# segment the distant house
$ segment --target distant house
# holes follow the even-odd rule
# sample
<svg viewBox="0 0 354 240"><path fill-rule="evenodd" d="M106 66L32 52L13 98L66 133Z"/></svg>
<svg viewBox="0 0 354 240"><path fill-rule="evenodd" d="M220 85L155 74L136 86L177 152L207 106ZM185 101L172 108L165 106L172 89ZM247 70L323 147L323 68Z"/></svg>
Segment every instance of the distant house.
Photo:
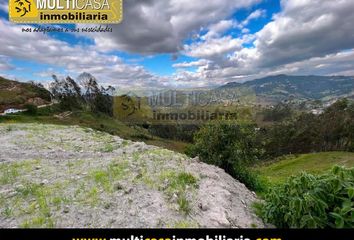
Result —
<svg viewBox="0 0 354 240"><path fill-rule="evenodd" d="M324 110L322 109L315 109L311 110L311 113L315 115L320 115L324 113Z"/></svg>
<svg viewBox="0 0 354 240"><path fill-rule="evenodd" d="M6 110L5 109L4 114L11 114L21 112L24 110L17 109L11 108Z"/></svg>

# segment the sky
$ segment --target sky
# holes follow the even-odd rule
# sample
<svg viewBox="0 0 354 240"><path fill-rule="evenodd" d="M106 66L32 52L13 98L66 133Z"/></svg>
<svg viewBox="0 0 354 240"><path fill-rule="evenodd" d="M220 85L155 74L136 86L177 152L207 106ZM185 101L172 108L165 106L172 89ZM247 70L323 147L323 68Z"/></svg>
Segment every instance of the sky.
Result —
<svg viewBox="0 0 354 240"><path fill-rule="evenodd" d="M8 21L8 0L0 0L0 76L21 81L33 80L45 83L51 80L52 75L76 77L83 72L88 72L95 76L102 83L124 88L156 87L161 88L212 87L231 82L242 82L266 76L282 74L299 75L354 75L354 0L161 0L124 0L124 19L121 24L108 26L113 28L113 33L23 33L21 29L34 26L14 24ZM70 28L93 26L80 24L61 26Z"/></svg>

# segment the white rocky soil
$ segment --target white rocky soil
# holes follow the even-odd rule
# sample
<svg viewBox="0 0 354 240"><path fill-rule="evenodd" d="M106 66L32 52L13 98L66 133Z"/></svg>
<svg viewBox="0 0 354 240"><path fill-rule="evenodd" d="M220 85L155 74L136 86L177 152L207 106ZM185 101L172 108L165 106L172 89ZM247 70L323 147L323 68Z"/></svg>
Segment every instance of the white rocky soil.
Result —
<svg viewBox="0 0 354 240"><path fill-rule="evenodd" d="M229 228L264 227L264 223L252 212L252 204L257 197L242 184L234 179L219 168L199 162L198 159L191 159L184 155L138 142L133 142L93 130L78 127L32 124L0 124L0 227L55 227L71 228L82 227L105 228L120 228L133 227L137 228L166 227L222 227Z"/></svg>

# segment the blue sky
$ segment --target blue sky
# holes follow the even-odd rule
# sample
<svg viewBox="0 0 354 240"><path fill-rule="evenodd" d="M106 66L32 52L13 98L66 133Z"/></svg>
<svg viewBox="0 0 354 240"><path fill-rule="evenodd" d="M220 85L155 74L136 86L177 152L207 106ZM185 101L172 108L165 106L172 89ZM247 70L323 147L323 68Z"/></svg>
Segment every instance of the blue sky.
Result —
<svg viewBox="0 0 354 240"><path fill-rule="evenodd" d="M0 43L0 75L23 81L33 80L45 82L50 81L52 74L63 76L70 75L74 77L83 72L89 72L96 76L101 82L118 86L141 87L207 87L220 85L232 81L245 81L269 75L282 74L354 75L353 69L354 55L354 31L350 23L354 21L353 11L354 3L350 0L344 0L338 3L328 0L229 0L196 0L192 2L185 0L157 0L153 1L133 0L124 0L124 22L118 25L111 25L113 33L22 33L20 29L39 25L18 25L8 22L7 1L0 3L0 32L2 36ZM59 25L67 28L86 27L86 25ZM42 25L39 27L47 27L52 25Z"/></svg>

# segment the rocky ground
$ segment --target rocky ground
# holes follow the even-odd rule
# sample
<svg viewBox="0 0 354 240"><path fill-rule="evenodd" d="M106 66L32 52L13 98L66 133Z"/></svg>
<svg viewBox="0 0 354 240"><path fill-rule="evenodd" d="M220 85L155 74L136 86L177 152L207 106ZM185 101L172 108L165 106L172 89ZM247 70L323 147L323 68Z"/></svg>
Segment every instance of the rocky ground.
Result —
<svg viewBox="0 0 354 240"><path fill-rule="evenodd" d="M115 136L85 128L34 124L0 124L0 227L62 227L66 228L87 227L99 228L152 227L223 227L227 228L264 227L263 223L252 211L251 205L256 199L255 195L244 186L220 169L200 162L196 159L191 159L184 155L141 143L128 141Z"/></svg>

